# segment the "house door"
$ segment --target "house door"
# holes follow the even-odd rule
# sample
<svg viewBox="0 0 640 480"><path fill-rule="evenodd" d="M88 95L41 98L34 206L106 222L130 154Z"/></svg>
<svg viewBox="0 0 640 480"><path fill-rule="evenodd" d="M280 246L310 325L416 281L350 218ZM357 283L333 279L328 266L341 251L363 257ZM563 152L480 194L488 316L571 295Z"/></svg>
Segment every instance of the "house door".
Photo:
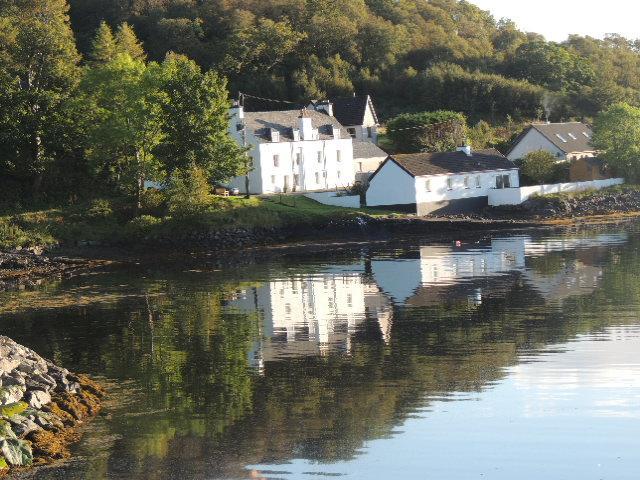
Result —
<svg viewBox="0 0 640 480"><path fill-rule="evenodd" d="M290 184L290 179L288 175L285 175L284 178L284 187L283 191L286 193L289 192Z"/></svg>

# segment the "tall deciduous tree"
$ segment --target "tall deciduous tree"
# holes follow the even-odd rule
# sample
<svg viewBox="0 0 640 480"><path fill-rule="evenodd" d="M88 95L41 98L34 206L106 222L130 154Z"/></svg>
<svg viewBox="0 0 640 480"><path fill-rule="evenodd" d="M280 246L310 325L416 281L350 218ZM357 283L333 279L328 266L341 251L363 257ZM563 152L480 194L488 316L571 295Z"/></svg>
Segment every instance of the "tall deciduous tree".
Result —
<svg viewBox="0 0 640 480"><path fill-rule="evenodd" d="M43 180L61 147L57 126L68 111L65 104L79 81L80 71L77 65L79 60L67 14L66 0L0 0L0 75L3 79L4 87L0 95L0 147L2 151L2 166L4 171L31 181L34 195L38 194Z"/></svg>
<svg viewBox="0 0 640 480"><path fill-rule="evenodd" d="M640 108L634 107L624 103L619 103L613 105L599 115L596 120L594 126L593 147L602 152L601 156L616 174L625 176L628 181L640 182Z"/></svg>
<svg viewBox="0 0 640 480"><path fill-rule="evenodd" d="M156 175L159 167L153 154L154 149L162 139L162 129L158 80L160 76L160 67L154 63L147 65L142 61L133 59L127 54L119 54L111 62L95 67L88 72L82 84L88 112L92 112L92 124L88 132L88 145L87 154L99 172L107 173L118 189L136 198L139 207L145 179Z"/></svg>
<svg viewBox="0 0 640 480"><path fill-rule="evenodd" d="M161 87L163 94L162 108L164 140L155 150L165 166L168 173L172 173L176 169L184 169L194 165L202 168L212 181L222 181L241 173L244 162L243 151L228 133L228 109L230 105L225 80L213 71L203 73L196 63L181 55L169 54L162 66L162 78Z"/></svg>

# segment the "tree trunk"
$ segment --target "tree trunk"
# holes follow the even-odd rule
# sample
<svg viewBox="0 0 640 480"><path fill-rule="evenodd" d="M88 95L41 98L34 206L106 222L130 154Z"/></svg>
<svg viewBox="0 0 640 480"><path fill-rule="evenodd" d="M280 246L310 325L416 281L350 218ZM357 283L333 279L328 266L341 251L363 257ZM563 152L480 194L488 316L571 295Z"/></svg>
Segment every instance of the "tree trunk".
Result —
<svg viewBox="0 0 640 480"><path fill-rule="evenodd" d="M142 167L142 161L139 150L136 150L136 160L138 172L137 184L136 201L136 216L139 216L142 209L142 195L144 191L144 186L145 180L144 171Z"/></svg>

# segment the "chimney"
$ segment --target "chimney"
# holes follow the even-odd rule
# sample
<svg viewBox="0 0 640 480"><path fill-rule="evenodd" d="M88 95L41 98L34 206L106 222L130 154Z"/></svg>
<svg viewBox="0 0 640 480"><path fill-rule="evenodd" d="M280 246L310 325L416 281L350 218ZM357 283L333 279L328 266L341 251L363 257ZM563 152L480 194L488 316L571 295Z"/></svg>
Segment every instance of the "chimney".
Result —
<svg viewBox="0 0 640 480"><path fill-rule="evenodd" d="M230 113L231 117L240 120L244 119L244 108L236 101L234 101L232 106L230 110Z"/></svg>
<svg viewBox="0 0 640 480"><path fill-rule="evenodd" d="M472 156L472 149L470 145L468 144L463 145L465 146L458 147L458 149L457 150L466 153L464 154L470 157Z"/></svg>
<svg viewBox="0 0 640 480"><path fill-rule="evenodd" d="M332 135L334 139L340 139L341 137L341 129L335 126L332 126Z"/></svg>
<svg viewBox="0 0 640 480"><path fill-rule="evenodd" d="M300 115L299 120L299 128L302 136L302 140L313 140L313 134L312 119L308 116L307 109L303 108Z"/></svg>
<svg viewBox="0 0 640 480"><path fill-rule="evenodd" d="M270 141L276 143L280 141L280 133L278 130L271 128L270 131Z"/></svg>
<svg viewBox="0 0 640 480"><path fill-rule="evenodd" d="M315 109L318 111L323 111L330 116L334 116L333 111L333 104L328 100L323 100L323 101L317 104L316 105Z"/></svg>

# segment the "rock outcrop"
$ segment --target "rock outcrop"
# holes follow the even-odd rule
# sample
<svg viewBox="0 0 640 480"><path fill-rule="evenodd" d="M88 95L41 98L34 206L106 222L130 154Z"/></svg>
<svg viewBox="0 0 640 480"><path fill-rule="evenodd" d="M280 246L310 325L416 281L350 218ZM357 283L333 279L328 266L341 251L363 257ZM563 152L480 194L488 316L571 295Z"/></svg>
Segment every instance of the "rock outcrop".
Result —
<svg viewBox="0 0 640 480"><path fill-rule="evenodd" d="M84 420L96 415L100 408L100 400L104 393L100 387L85 376L74 374L41 357L33 351L4 336L0 336L0 472L6 472L10 469L26 467L66 457L68 444L77 438L74 428Z"/></svg>

